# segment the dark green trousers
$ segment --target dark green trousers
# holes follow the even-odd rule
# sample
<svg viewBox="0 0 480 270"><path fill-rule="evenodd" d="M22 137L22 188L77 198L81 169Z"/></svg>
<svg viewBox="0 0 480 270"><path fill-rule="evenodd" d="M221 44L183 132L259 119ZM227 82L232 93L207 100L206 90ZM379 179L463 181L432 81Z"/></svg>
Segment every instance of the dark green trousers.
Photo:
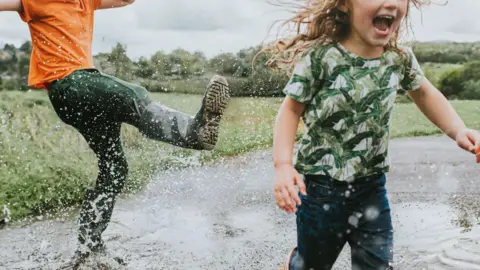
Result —
<svg viewBox="0 0 480 270"><path fill-rule="evenodd" d="M49 97L57 114L63 122L76 128L83 136L98 158L99 172L95 187L87 190L78 221L79 225L79 242L91 250L103 247L101 235L108 225L112 214L116 198L124 186L128 172L128 165L125 157L120 138L121 123L127 123L136 127L146 137L181 147L195 149L201 149L198 139L197 128L199 124L198 117L189 116L161 105L151 99L146 89L102 73L95 69L77 70L68 76L49 85Z"/></svg>

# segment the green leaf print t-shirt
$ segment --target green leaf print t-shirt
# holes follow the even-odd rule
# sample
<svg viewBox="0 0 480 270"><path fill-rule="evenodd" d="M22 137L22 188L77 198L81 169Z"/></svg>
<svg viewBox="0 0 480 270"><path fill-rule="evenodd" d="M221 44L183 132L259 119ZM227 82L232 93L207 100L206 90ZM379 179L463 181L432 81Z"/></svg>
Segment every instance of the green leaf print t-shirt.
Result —
<svg viewBox="0 0 480 270"><path fill-rule="evenodd" d="M341 44L329 44L316 47L304 54L295 67L292 75L284 89L284 93L295 100L305 104L305 110L302 119L305 124L306 129L295 155L295 167L300 174L322 174L341 181L351 181L356 178L389 171L390 162L388 156L389 129L391 113L398 91L413 91L419 88L424 76L416 58L410 49L387 50L378 58L366 59L349 52Z"/></svg>

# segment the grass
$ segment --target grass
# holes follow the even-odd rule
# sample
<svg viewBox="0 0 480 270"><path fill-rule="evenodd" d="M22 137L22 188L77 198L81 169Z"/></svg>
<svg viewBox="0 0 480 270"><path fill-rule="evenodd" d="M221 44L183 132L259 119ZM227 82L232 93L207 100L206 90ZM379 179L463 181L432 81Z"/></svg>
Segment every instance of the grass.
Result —
<svg viewBox="0 0 480 270"><path fill-rule="evenodd" d="M427 63L422 63L420 64L422 69L427 77L432 83L434 85L438 86L439 79L442 74L452 69L458 68L462 66L461 64L439 63L435 63L425 62Z"/></svg>
<svg viewBox="0 0 480 270"><path fill-rule="evenodd" d="M397 104L392 113L391 134L391 138L434 135L441 134L441 130L432 124L420 111L412 102L407 104ZM477 116L480 115L480 101L460 101L456 100L451 102L452 105L468 127L478 129L480 129L480 118Z"/></svg>
<svg viewBox="0 0 480 270"><path fill-rule="evenodd" d="M43 216L76 206L82 200L84 189L94 184L97 171L96 158L83 139L73 128L62 123L55 114L45 93L41 91L27 92L0 92L0 207L6 204L14 221L22 218ZM274 119L282 98L233 98L222 123L218 145L214 151L196 151L183 149L143 138L135 128L125 125L122 130L122 140L129 164L130 172L124 195L133 194L142 189L156 171L214 161L221 157L233 156L255 149L271 147ZM413 104L397 104L393 114L391 134L393 138L398 137L440 134L439 130L429 122ZM195 95L155 93L155 99L168 106L193 115L200 105L202 96ZM480 118L476 117L480 112L480 101L454 101L452 103L467 124L474 128L480 128Z"/></svg>

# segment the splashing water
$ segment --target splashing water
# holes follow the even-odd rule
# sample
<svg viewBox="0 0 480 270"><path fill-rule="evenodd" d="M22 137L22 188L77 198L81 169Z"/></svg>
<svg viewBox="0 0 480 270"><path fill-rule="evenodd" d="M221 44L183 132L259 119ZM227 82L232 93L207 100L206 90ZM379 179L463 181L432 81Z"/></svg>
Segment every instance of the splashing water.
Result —
<svg viewBox="0 0 480 270"><path fill-rule="evenodd" d="M3 210L3 214L4 218L0 218L0 229L2 229L11 219L11 213L7 206L8 205L4 205Z"/></svg>
<svg viewBox="0 0 480 270"><path fill-rule="evenodd" d="M353 226L356 227L357 227L360 219L363 216L362 213L355 213L351 215L348 219L348 223Z"/></svg>
<svg viewBox="0 0 480 270"><path fill-rule="evenodd" d="M7 217L4 218L4 220L7 224L11 219L11 213L8 207L6 206L8 205L4 205L3 208L3 215Z"/></svg>
<svg viewBox="0 0 480 270"><path fill-rule="evenodd" d="M365 218L370 221L372 221L376 219L379 216L380 212L378 208L373 206L366 208L365 213Z"/></svg>

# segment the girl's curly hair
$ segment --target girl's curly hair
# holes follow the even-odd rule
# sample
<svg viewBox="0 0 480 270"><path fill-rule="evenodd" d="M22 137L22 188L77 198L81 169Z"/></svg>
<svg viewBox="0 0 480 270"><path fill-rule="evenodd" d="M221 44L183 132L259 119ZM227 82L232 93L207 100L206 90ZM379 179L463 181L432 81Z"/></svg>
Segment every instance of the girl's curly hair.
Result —
<svg viewBox="0 0 480 270"><path fill-rule="evenodd" d="M351 28L348 15L338 9L339 5L348 0L293 0L301 3L286 3L281 0L277 0L278 5L286 5L295 8L294 16L286 20L280 25L294 24L295 33L294 37L279 39L265 45L258 53L266 53L271 56L266 63L269 67L288 71L292 69L301 54L307 50L315 46L333 42L339 42L348 36ZM388 48L398 49L398 40L400 35L404 30L408 29L408 13L411 5L418 9L422 6L431 3L431 0L409 0L408 7L404 20L404 26L395 32L393 36L386 46Z"/></svg>

